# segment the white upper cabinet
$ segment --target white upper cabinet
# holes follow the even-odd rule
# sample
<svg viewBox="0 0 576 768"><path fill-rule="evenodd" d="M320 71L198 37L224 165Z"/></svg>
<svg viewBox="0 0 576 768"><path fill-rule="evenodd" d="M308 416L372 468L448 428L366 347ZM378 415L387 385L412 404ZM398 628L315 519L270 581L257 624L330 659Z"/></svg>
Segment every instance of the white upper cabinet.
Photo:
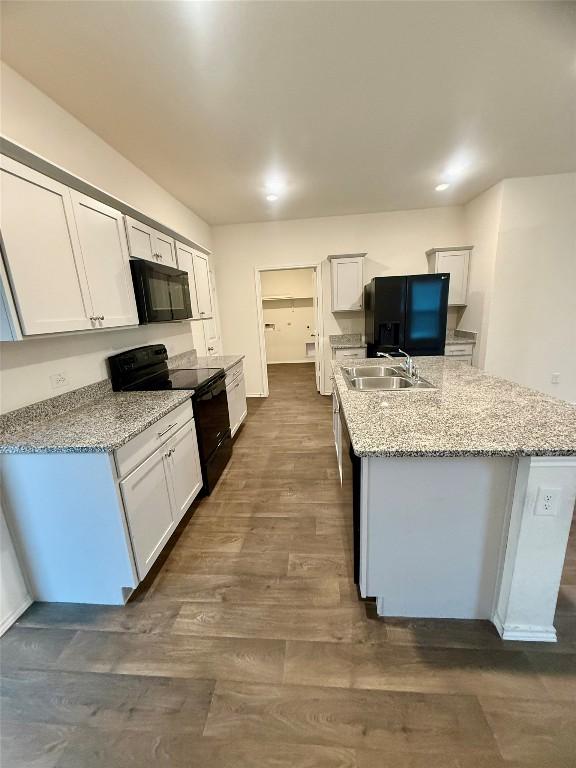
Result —
<svg viewBox="0 0 576 768"><path fill-rule="evenodd" d="M176 242L177 265L179 269L188 272L188 276L192 313L192 319L199 319L199 313L194 272L194 251L188 246Z"/></svg>
<svg viewBox="0 0 576 768"><path fill-rule="evenodd" d="M194 272L199 315L202 320L213 316L213 312L208 256L195 251L193 255L194 265Z"/></svg>
<svg viewBox="0 0 576 768"><path fill-rule="evenodd" d="M219 340L217 330L215 317L204 319L202 322L204 329L204 336L206 347L206 356L216 356L220 353L219 344Z"/></svg>
<svg viewBox="0 0 576 768"><path fill-rule="evenodd" d="M137 258L176 267L176 252L174 240L161 232L133 218L126 216L126 231L128 239L130 255L133 258Z"/></svg>
<svg viewBox="0 0 576 768"><path fill-rule="evenodd" d="M92 313L91 301L74 220L70 190L65 186L9 158L1 157L1 189L0 224L6 252L7 268L23 334L29 335L82 330L94 327L90 317Z"/></svg>
<svg viewBox="0 0 576 768"><path fill-rule="evenodd" d="M468 278L469 274L470 258L472 246L451 249L445 248L431 249L426 252L429 266L429 273L449 273L450 277L448 303L449 306L462 306L467 304Z"/></svg>
<svg viewBox="0 0 576 768"><path fill-rule="evenodd" d="M363 270L363 261L365 254L344 254L328 256L331 266L331 276L332 312L343 311L356 311L363 309L363 291L364 287Z"/></svg>
<svg viewBox="0 0 576 768"><path fill-rule="evenodd" d="M92 315L95 325L103 328L133 325L139 325L130 270L128 249L122 214L113 208L72 190L71 194L81 250L92 302Z"/></svg>
<svg viewBox="0 0 576 768"><path fill-rule="evenodd" d="M176 267L177 265L175 242L172 238L160 232L155 232L155 240L157 257L157 261L168 266Z"/></svg>

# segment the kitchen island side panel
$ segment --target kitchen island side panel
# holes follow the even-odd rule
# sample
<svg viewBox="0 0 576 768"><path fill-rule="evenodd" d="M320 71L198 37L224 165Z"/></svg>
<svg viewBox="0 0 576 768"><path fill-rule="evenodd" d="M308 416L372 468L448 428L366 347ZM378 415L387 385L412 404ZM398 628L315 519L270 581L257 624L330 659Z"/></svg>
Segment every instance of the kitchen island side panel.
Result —
<svg viewBox="0 0 576 768"><path fill-rule="evenodd" d="M124 604L127 594L138 584L124 512L118 490L112 455L104 453L52 453L48 454L8 454L1 457L3 489L3 507L31 588L32 596L36 601L106 604Z"/></svg>
<svg viewBox="0 0 576 768"><path fill-rule="evenodd" d="M491 619L510 513L517 461L512 457L372 458L366 459L362 478L365 486L361 519L366 530L360 533L363 544L361 570L365 575L365 596L377 597L379 615L394 616L481 619Z"/></svg>

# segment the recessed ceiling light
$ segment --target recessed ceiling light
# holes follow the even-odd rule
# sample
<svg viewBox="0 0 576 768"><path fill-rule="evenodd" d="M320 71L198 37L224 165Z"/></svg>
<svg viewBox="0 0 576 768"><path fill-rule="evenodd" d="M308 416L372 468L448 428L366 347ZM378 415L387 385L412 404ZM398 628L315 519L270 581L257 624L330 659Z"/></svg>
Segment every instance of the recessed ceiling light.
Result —
<svg viewBox="0 0 576 768"><path fill-rule="evenodd" d="M279 199L277 194L272 194L272 193L266 195L266 200L270 202L273 202Z"/></svg>
<svg viewBox="0 0 576 768"><path fill-rule="evenodd" d="M442 184L438 184L435 188L436 191L444 191L449 188L450 184L448 183L440 183Z"/></svg>

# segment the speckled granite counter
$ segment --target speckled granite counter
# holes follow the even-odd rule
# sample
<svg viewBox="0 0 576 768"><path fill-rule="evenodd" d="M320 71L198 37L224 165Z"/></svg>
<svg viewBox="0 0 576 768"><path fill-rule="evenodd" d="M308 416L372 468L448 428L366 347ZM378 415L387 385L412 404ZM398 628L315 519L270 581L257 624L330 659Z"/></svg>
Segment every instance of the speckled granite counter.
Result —
<svg viewBox="0 0 576 768"><path fill-rule="evenodd" d="M329 342L332 349L343 349L350 348L365 347L366 345L362 340L362 334L341 334L337 335L329 335Z"/></svg>
<svg viewBox="0 0 576 768"><path fill-rule="evenodd" d="M41 402L0 417L0 453L63 453L110 452L120 447L177 406L192 396L193 390L117 393L109 391L109 382L106 394L90 398L82 396L83 390L93 390L87 387L72 393L64 400L64 396ZM53 401L62 401L62 407L58 409ZM66 410L65 403L74 406ZM77 396L76 404L70 399Z"/></svg>
<svg viewBox="0 0 576 768"><path fill-rule="evenodd" d="M422 377L437 386L435 390L384 392L356 392L348 389L341 370L343 363L333 360L335 382L354 451L360 457L375 456L561 456L576 455L576 406L502 379L492 377L475 368L441 357L420 357L418 361ZM354 364L376 365L383 361L368 359Z"/></svg>
<svg viewBox="0 0 576 768"><path fill-rule="evenodd" d="M240 361L244 359L245 355L241 354L242 355L230 355L206 357L198 357L194 366L194 368L220 368L220 367L227 371Z"/></svg>

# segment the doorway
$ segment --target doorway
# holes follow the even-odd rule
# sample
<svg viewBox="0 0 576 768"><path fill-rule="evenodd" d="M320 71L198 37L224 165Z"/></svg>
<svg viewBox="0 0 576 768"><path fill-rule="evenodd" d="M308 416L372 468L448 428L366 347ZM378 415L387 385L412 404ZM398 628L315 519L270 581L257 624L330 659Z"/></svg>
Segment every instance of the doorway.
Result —
<svg viewBox="0 0 576 768"><path fill-rule="evenodd" d="M269 393L268 376L268 366L278 364L309 364L314 366L317 392L322 392L322 319L320 269L318 265L256 267L255 274L259 330L263 396L267 397Z"/></svg>

